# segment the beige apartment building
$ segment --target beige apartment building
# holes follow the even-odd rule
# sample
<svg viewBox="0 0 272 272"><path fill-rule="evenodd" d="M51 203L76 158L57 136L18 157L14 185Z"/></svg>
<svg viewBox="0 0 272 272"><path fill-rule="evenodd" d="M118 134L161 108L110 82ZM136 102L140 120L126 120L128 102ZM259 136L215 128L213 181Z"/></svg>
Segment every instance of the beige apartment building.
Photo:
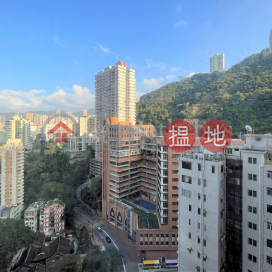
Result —
<svg viewBox="0 0 272 272"><path fill-rule="evenodd" d="M29 120L22 118L17 114L18 115L15 115L11 118L5 122L6 141L8 141L8 139L21 139L23 145L27 145L31 143L31 133L30 131L31 123Z"/></svg>
<svg viewBox="0 0 272 272"><path fill-rule="evenodd" d="M96 154L96 159L101 161L102 157L102 146L103 124L105 118L117 117L119 121L125 121L132 122L132 124L135 124L136 112L136 102L135 71L132 69L127 69L127 64L119 60L114 66L110 66L106 68L102 71L95 75L95 88L96 122L97 135Z"/></svg>
<svg viewBox="0 0 272 272"><path fill-rule="evenodd" d="M6 206L11 207L9 206L20 204L23 210L24 206L24 151L22 141L19 139L9 139L3 147L2 151L1 170L2 175L1 176L1 207Z"/></svg>
<svg viewBox="0 0 272 272"><path fill-rule="evenodd" d="M217 71L221 72L225 70L225 55L223 54L217 54L219 53L215 54L214 56L210 57L210 73L214 73L212 72Z"/></svg>
<svg viewBox="0 0 272 272"><path fill-rule="evenodd" d="M80 135L78 136L83 136L84 134L93 135L94 135L95 131L96 121L96 119L95 115L86 115L88 116L83 116L79 117Z"/></svg>

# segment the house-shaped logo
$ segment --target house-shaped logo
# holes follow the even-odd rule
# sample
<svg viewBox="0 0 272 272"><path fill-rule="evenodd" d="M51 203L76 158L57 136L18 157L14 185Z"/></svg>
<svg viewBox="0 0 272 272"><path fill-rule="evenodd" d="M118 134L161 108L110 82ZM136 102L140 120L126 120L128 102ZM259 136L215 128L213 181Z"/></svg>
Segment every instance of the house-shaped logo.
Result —
<svg viewBox="0 0 272 272"><path fill-rule="evenodd" d="M46 133L49 134L55 134L55 142L62 143L67 143L68 134L74 134L74 131L73 131L66 125L61 121L59 123ZM61 132L62 133L55 133L56 131L60 128L61 128L66 131L65 133Z"/></svg>

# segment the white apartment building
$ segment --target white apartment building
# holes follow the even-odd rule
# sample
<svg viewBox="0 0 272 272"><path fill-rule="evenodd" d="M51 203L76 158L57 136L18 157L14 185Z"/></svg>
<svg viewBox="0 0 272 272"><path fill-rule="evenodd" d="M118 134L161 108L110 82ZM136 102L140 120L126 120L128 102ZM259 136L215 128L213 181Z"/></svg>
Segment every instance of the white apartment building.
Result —
<svg viewBox="0 0 272 272"><path fill-rule="evenodd" d="M243 167L243 246L243 272L264 271L272 271L272 159L272 135L270 134L261 135L255 134L246 134L246 148L248 149L242 151Z"/></svg>
<svg viewBox="0 0 272 272"><path fill-rule="evenodd" d="M136 98L135 75L135 71L131 69L127 69L127 64L120 61L113 66L109 66L102 71L95 75L95 95L96 117L97 140L96 147L96 159L101 161L102 157L102 144L103 126L105 118L118 117L118 121L131 121L135 125L136 115Z"/></svg>
<svg viewBox="0 0 272 272"><path fill-rule="evenodd" d="M95 134L96 119L95 115L90 115L86 116L83 116L79 117L79 120L80 132L79 136L83 136L84 134L93 135Z"/></svg>
<svg viewBox="0 0 272 272"><path fill-rule="evenodd" d="M225 227L226 223L225 198L225 156L221 154L185 153L179 157L179 200L178 241L178 272L184 272L188 271L209 272L222 271L225 265Z"/></svg>
<svg viewBox="0 0 272 272"><path fill-rule="evenodd" d="M272 28L270 31L269 43L269 47L271 53L272 51Z"/></svg>
<svg viewBox="0 0 272 272"><path fill-rule="evenodd" d="M223 54L217 54L219 53L215 54L214 56L210 57L210 73L215 72L213 71L217 71L221 72L225 70L225 55Z"/></svg>
<svg viewBox="0 0 272 272"><path fill-rule="evenodd" d="M21 139L9 139L3 147L2 151L1 170L1 203L2 207L6 206L9 207L14 205L21 204L22 210L24 207L24 152L23 145Z"/></svg>

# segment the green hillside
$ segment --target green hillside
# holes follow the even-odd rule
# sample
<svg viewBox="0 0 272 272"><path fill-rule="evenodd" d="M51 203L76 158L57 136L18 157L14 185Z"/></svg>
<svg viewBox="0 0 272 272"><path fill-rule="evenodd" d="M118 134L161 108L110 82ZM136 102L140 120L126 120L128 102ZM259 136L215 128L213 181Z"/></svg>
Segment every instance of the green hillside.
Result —
<svg viewBox="0 0 272 272"><path fill-rule="evenodd" d="M162 87L157 90L142 96L137 104L137 120L143 122L143 124L152 124L158 128L160 124L167 125L169 117L173 120L182 119L202 119L206 121L214 119L222 120L231 125L234 136L238 136L240 132L245 133L245 124L249 125L253 127L255 133L272 133L272 54L266 49L260 53L252 55L223 73L215 72L211 74L197 74L182 81L170 83Z"/></svg>

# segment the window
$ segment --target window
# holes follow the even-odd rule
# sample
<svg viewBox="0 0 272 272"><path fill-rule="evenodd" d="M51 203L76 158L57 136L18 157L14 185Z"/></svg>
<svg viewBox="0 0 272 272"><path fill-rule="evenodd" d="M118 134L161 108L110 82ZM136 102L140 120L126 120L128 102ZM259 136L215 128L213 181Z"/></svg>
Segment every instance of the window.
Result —
<svg viewBox="0 0 272 272"><path fill-rule="evenodd" d="M252 190L248 190L248 195L250 196L257 197L257 191Z"/></svg>
<svg viewBox="0 0 272 272"><path fill-rule="evenodd" d="M248 206L248 210L249 212L257 214L257 208L256 207Z"/></svg>
<svg viewBox="0 0 272 272"><path fill-rule="evenodd" d="M178 164L178 162L172 162L173 167L174 166L177 166Z"/></svg>
<svg viewBox="0 0 272 272"><path fill-rule="evenodd" d="M206 195L204 195L204 202L206 202Z"/></svg>
<svg viewBox="0 0 272 272"><path fill-rule="evenodd" d="M172 221L178 221L178 218L172 218Z"/></svg>
<svg viewBox="0 0 272 272"><path fill-rule="evenodd" d="M198 179L198 184L200 187L201 183L201 179Z"/></svg>
<svg viewBox="0 0 272 272"><path fill-rule="evenodd" d="M198 229L200 229L200 223L198 221Z"/></svg>
<svg viewBox="0 0 272 272"><path fill-rule="evenodd" d="M220 213L220 218L223 218L224 214L224 210L223 209Z"/></svg>
<svg viewBox="0 0 272 272"><path fill-rule="evenodd" d="M165 237L169 237L169 235L170 234L166 233Z"/></svg>
<svg viewBox="0 0 272 272"><path fill-rule="evenodd" d="M148 245L148 241L145 241L145 245Z"/></svg>
<svg viewBox="0 0 272 272"><path fill-rule="evenodd" d="M200 252L198 250L197 255L199 259L200 257Z"/></svg>
<svg viewBox="0 0 272 272"><path fill-rule="evenodd" d="M143 237L143 233L140 233L140 237Z"/></svg>
<svg viewBox="0 0 272 272"><path fill-rule="evenodd" d="M257 158L248 157L248 163L250 164L254 163L252 164L257 164Z"/></svg>
<svg viewBox="0 0 272 272"><path fill-rule="evenodd" d="M182 182L188 183L191 184L192 182L192 178L189 176L182 175Z"/></svg>
<svg viewBox="0 0 272 272"><path fill-rule="evenodd" d="M175 237L175 233L172 233L172 237Z"/></svg>
<svg viewBox="0 0 272 272"><path fill-rule="evenodd" d="M159 245L159 241L156 241L156 245Z"/></svg>
<svg viewBox="0 0 272 272"><path fill-rule="evenodd" d="M172 174L178 174L178 170L172 170Z"/></svg>
<svg viewBox="0 0 272 272"><path fill-rule="evenodd" d="M198 213L200 216L201 212L201 209L199 207L198 209Z"/></svg>
<svg viewBox="0 0 272 272"><path fill-rule="evenodd" d="M267 177L271 179L272 179L272 171L268 171L267 173Z"/></svg>
<svg viewBox="0 0 272 272"><path fill-rule="evenodd" d="M151 233L150 232L149 237L153 237L153 233Z"/></svg>
<svg viewBox="0 0 272 272"><path fill-rule="evenodd" d="M164 241L161 241L161 245L163 246L164 245Z"/></svg>
<svg viewBox="0 0 272 272"><path fill-rule="evenodd" d="M140 245L143 245L143 241L140 241Z"/></svg>
<svg viewBox="0 0 272 272"><path fill-rule="evenodd" d="M165 245L167 245L168 247L169 243L168 240L167 242L166 240Z"/></svg>
<svg viewBox="0 0 272 272"><path fill-rule="evenodd" d="M215 166L212 166L212 173L215 173Z"/></svg>
<svg viewBox="0 0 272 272"><path fill-rule="evenodd" d="M272 230L272 223L271 222L267 222L267 229Z"/></svg>
<svg viewBox="0 0 272 272"><path fill-rule="evenodd" d="M267 211L268 213L272 213L272 205L268 205L267 203Z"/></svg>
<svg viewBox="0 0 272 272"><path fill-rule="evenodd" d="M190 162L182 161L182 168L185 169L191 170L192 166L192 163Z"/></svg>
<svg viewBox="0 0 272 272"><path fill-rule="evenodd" d="M206 247L206 241L207 240L203 239L203 246Z"/></svg>
<svg viewBox="0 0 272 272"><path fill-rule="evenodd" d="M268 247L272 248L272 240L268 239L267 240L267 247Z"/></svg>
<svg viewBox="0 0 272 272"><path fill-rule="evenodd" d="M184 196L190 198L191 198L191 191L184 189L183 188L181 193L183 197Z"/></svg>
<svg viewBox="0 0 272 272"><path fill-rule="evenodd" d="M257 241L253 239L249 238L248 237L248 242L249 244L254 246L257 247Z"/></svg>
<svg viewBox="0 0 272 272"><path fill-rule="evenodd" d="M201 164L198 164L198 171L201 171Z"/></svg>
<svg viewBox="0 0 272 272"><path fill-rule="evenodd" d="M172 158L178 158L179 154L172 154Z"/></svg>
<svg viewBox="0 0 272 272"><path fill-rule="evenodd" d="M159 234L157 232L156 237L159 237Z"/></svg>
<svg viewBox="0 0 272 272"><path fill-rule="evenodd" d="M253 173L253 181L257 181L257 175L254 175Z"/></svg>
<svg viewBox="0 0 272 272"><path fill-rule="evenodd" d="M178 204L178 202L172 202L172 206L173 205L177 206Z"/></svg>
<svg viewBox="0 0 272 272"><path fill-rule="evenodd" d="M175 245L175 241L172 241L172 245Z"/></svg>
<svg viewBox="0 0 272 272"><path fill-rule="evenodd" d="M149 243L150 246L154 244L153 243L151 240Z"/></svg>
<svg viewBox="0 0 272 272"><path fill-rule="evenodd" d="M148 233L145 233L145 237L148 237Z"/></svg>
<svg viewBox="0 0 272 272"><path fill-rule="evenodd" d="M172 213L178 213L178 210L172 210Z"/></svg>
<svg viewBox="0 0 272 272"><path fill-rule="evenodd" d="M173 183L174 182L178 182L178 178L172 178Z"/></svg>
<svg viewBox="0 0 272 272"><path fill-rule="evenodd" d="M202 199L201 198L201 194L199 192L198 194L198 200Z"/></svg>
<svg viewBox="0 0 272 272"><path fill-rule="evenodd" d="M271 187L267 187L267 195L268 195L272 196L272 188Z"/></svg>
<svg viewBox="0 0 272 272"><path fill-rule="evenodd" d="M173 191L174 190L178 190L178 187L176 186L172 186Z"/></svg>
<svg viewBox="0 0 272 272"><path fill-rule="evenodd" d="M189 225L191 225L191 219L189 219Z"/></svg>
<svg viewBox="0 0 272 272"><path fill-rule="evenodd" d="M190 240L191 238L191 233L189 231L189 235L188 236Z"/></svg>
<svg viewBox="0 0 272 272"><path fill-rule="evenodd" d="M248 222L248 228L255 230L257 230L257 224L250 222Z"/></svg>
<svg viewBox="0 0 272 272"><path fill-rule="evenodd" d="M191 211L191 205L189 205L189 211Z"/></svg>
<svg viewBox="0 0 272 272"><path fill-rule="evenodd" d="M253 262L257 263L257 257L250 254L248 254L248 259Z"/></svg>
<svg viewBox="0 0 272 272"><path fill-rule="evenodd" d="M221 165L221 172L222 174L224 170L224 166L222 165Z"/></svg>
<svg viewBox="0 0 272 272"><path fill-rule="evenodd" d="M176 198L177 196L178 198L178 194L172 194L172 197Z"/></svg>
<svg viewBox="0 0 272 272"><path fill-rule="evenodd" d="M252 174L248 174L248 179L251 180L252 180Z"/></svg>
<svg viewBox="0 0 272 272"><path fill-rule="evenodd" d="M200 243L200 237L198 237L198 243Z"/></svg>
<svg viewBox="0 0 272 272"><path fill-rule="evenodd" d="M267 262L268 264L272 265L272 257L268 256L266 256Z"/></svg>

